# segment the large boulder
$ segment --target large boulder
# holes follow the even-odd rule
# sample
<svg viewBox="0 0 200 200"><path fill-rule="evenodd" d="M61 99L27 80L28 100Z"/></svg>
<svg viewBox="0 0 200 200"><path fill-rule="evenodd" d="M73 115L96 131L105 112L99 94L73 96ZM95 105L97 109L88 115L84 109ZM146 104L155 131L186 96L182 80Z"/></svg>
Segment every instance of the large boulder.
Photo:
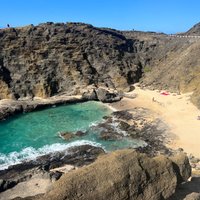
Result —
<svg viewBox="0 0 200 200"><path fill-rule="evenodd" d="M171 159L173 162L174 167L177 174L177 178L179 182L179 183L184 182L185 182L189 179L187 178L190 177L191 173L191 168L189 167L184 167L187 166L191 165L189 163L189 162L188 158L187 158L183 152L182 152L177 156L171 157Z"/></svg>
<svg viewBox="0 0 200 200"><path fill-rule="evenodd" d="M22 105L21 105L18 103L16 102L15 104L15 101L11 100L3 99L5 100L1 100L0 111L0 121L6 119L8 116L16 114L23 112L23 108Z"/></svg>
<svg viewBox="0 0 200 200"><path fill-rule="evenodd" d="M82 94L82 98L86 100L98 100L105 103L109 103L119 101L123 98L122 97L116 90L112 89L110 89L102 87L96 87L98 88L94 88L90 89L90 87L88 90L83 92Z"/></svg>
<svg viewBox="0 0 200 200"><path fill-rule="evenodd" d="M65 140L70 140L74 138L75 136L76 135L70 132L61 132L60 131L59 136Z"/></svg>
<svg viewBox="0 0 200 200"><path fill-rule="evenodd" d="M45 200L49 199L54 200L70 200L74 199L87 200L93 199L98 200L106 199L107 200L151 200L160 200L166 199L174 193L178 183L179 183L177 175L178 174L184 177L183 179L189 178L190 166L187 161L185 166L179 167L179 163L183 163L188 159L185 155L178 156L173 158L173 161L169 158L162 156L150 158L145 154L141 154L132 150L119 150L108 155L102 156L94 163L88 166L79 169L68 174L63 175L53 186L51 190L40 199ZM178 163L174 163L177 159ZM174 168L174 164L178 166ZM181 169L181 171L176 171Z"/></svg>
<svg viewBox="0 0 200 200"><path fill-rule="evenodd" d="M111 141L119 140L122 139L122 135L121 135L115 131L110 132L104 131L103 130L100 134L99 138L102 140Z"/></svg>
<svg viewBox="0 0 200 200"><path fill-rule="evenodd" d="M99 88L95 90L96 92L97 97L99 101L101 101L105 103L108 103L117 101L121 100L122 97L119 94L119 93L114 90L110 90L103 88Z"/></svg>
<svg viewBox="0 0 200 200"><path fill-rule="evenodd" d="M82 98L88 100L98 100L97 95L94 89L89 90L85 91L84 91L82 95Z"/></svg>
<svg viewBox="0 0 200 200"><path fill-rule="evenodd" d="M185 197L184 200L200 200L200 193L198 193L194 192L190 194Z"/></svg>

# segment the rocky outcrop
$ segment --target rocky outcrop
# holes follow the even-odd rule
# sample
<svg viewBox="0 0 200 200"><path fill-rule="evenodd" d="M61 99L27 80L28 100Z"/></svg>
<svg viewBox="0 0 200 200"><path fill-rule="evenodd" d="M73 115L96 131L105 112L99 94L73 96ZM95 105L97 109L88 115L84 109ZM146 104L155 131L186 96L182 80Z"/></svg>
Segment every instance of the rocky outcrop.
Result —
<svg viewBox="0 0 200 200"><path fill-rule="evenodd" d="M143 108L132 108L134 109L127 110L117 111L108 116L105 116L103 121L97 124L90 127L90 131L95 133L99 140L109 141L111 142L110 147L112 150L121 148L120 143L125 145L127 149L128 148L135 148L139 152L145 153L150 156L154 156L162 154L163 155L172 155L174 151L168 147L169 142L173 139L169 127L161 120L155 117L154 113L147 109ZM119 142L118 145L114 144L115 142Z"/></svg>
<svg viewBox="0 0 200 200"><path fill-rule="evenodd" d="M87 134L87 131L84 132L79 130L80 131L74 132L59 132L59 135L62 139L67 140L71 140L76 138L77 137L81 137Z"/></svg>
<svg viewBox="0 0 200 200"><path fill-rule="evenodd" d="M87 24L79 23L46 23L35 26L32 25L21 28L0 29L0 98L14 98L31 97L38 96L44 98L60 93L65 92L69 95L72 94L82 94L82 92L87 86L92 84L112 88L122 88L126 89L130 84L139 80L142 74L141 63L135 55L140 44L139 40L129 40L119 31L114 30L97 28Z"/></svg>
<svg viewBox="0 0 200 200"><path fill-rule="evenodd" d="M68 174L62 176L53 186L41 199L63 200L78 199L84 200L93 199L121 200L122 199L147 200L151 199L156 200L166 199L173 194L179 182L178 179L177 174L181 174L181 179L186 180L190 177L191 169L189 163L185 155L177 156L174 160L187 160L187 162L184 167L183 173L179 171L179 164L180 163L176 163L169 158L161 156L153 158L149 158L144 154L137 153L132 150L120 150L122 151L117 151L105 156L100 157L96 162L86 167L81 168ZM177 165L178 167L174 169L174 165Z"/></svg>
<svg viewBox="0 0 200 200"><path fill-rule="evenodd" d="M56 94L65 92L68 95L83 94L86 86L94 86L111 88L119 90L130 91L130 85L142 79L142 85L150 87L154 89L168 89L175 92L187 92L195 91L193 103L198 104L199 94L198 89L200 85L199 78L200 73L199 68L200 63L199 58L199 39L191 38L187 38L169 37L165 34L160 34L148 32L130 31L120 31L109 29L97 28L87 24L79 23L47 23L36 26L31 25L21 28L0 29L0 99L7 98L18 98L39 96L45 98ZM199 34L199 23L186 33L190 35ZM106 95L104 91L99 91L100 95L104 99ZM89 96L93 99L97 98L95 93Z"/></svg>
<svg viewBox="0 0 200 200"><path fill-rule="evenodd" d="M90 89L86 90L88 91L84 91L82 95L83 99L90 100L98 100L98 98L96 92L94 88Z"/></svg>
<svg viewBox="0 0 200 200"><path fill-rule="evenodd" d="M121 100L122 97L121 97L117 91L110 91L103 88L98 88L96 91L97 97L100 101L105 103L109 103Z"/></svg>
<svg viewBox="0 0 200 200"><path fill-rule="evenodd" d="M87 133L88 132L78 131L75 133L75 137L76 136L80 137L86 135Z"/></svg>
<svg viewBox="0 0 200 200"><path fill-rule="evenodd" d="M86 91L84 91L82 95L83 99L88 100L98 100L104 103L109 103L119 101L122 99L122 95L120 95L120 94L117 90L105 88L106 87L99 87L95 88L89 89Z"/></svg>
<svg viewBox="0 0 200 200"><path fill-rule="evenodd" d="M75 134L70 132L62 132L58 134L60 135L59 136L65 140L70 140L74 138L75 138Z"/></svg>
<svg viewBox="0 0 200 200"><path fill-rule="evenodd" d="M185 197L184 200L200 200L200 193L196 193L194 192L190 194Z"/></svg>
<svg viewBox="0 0 200 200"><path fill-rule="evenodd" d="M79 146L68 148L67 150L59 152L56 152L42 156L38 157L36 160L26 161L22 163L15 165L11 166L7 169L3 170L0 171L0 193L10 188L12 188L21 182L29 180L32 176L37 175L46 174L50 180L54 179L58 180L63 173L59 173L58 169L57 171L51 172L52 169L58 168L63 166L67 164L68 165L72 165L78 167L92 163L96 159L98 155L103 154L104 154L104 150L102 148L89 145L81 145L83 146Z"/></svg>
<svg viewBox="0 0 200 200"><path fill-rule="evenodd" d="M84 102L87 101L80 96L74 96L58 95L60 96L56 96L45 99L38 98L34 99L29 99L13 100L5 99L0 101L0 120L3 120L12 115L25 112L29 112L34 110L38 110L54 106L63 104L67 104Z"/></svg>
<svg viewBox="0 0 200 200"><path fill-rule="evenodd" d="M119 101L123 98L122 97L116 90L112 89L111 89L101 87L89 89L85 92L84 92L82 96L84 98L82 99L91 100L98 100L104 103L109 103L117 101Z"/></svg>
<svg viewBox="0 0 200 200"><path fill-rule="evenodd" d="M107 89L103 88L98 88L100 89L89 89L86 91L84 91L82 95L71 96L65 95L67 94L58 95L51 97L43 99L41 98L24 98L17 100L12 100L8 99L0 100L0 121L3 120L12 115L24 112L29 112L34 110L38 110L54 106L63 104L78 103L87 101L92 100L104 102L111 102L120 101L122 97L116 90ZM99 91L98 96L97 94L97 90Z"/></svg>
<svg viewBox="0 0 200 200"><path fill-rule="evenodd" d="M123 137L124 136L120 134L115 131L111 130L110 131L106 130L107 131L101 131L100 134L99 139L109 141L121 140Z"/></svg>

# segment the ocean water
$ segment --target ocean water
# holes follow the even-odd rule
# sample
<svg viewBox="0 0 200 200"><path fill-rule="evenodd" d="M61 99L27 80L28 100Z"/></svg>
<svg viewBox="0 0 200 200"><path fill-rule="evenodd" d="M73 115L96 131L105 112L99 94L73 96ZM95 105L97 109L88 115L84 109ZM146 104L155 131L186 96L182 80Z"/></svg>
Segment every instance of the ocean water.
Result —
<svg viewBox="0 0 200 200"><path fill-rule="evenodd" d="M112 112L109 108L98 102L87 102L76 104L60 106L39 111L35 111L30 113L21 114L4 121L0 122L0 169L4 169L11 165L19 163L25 160L35 159L37 157L51 152L63 150L73 146L88 144L101 147L108 151L128 147L134 147L140 145L140 141L125 139L118 141L104 141L99 139L99 133L92 130L91 126L100 122L103 120L103 116L109 116ZM77 137L69 141L66 141L59 137L59 132L75 132L79 130L87 131L86 135L82 137Z"/></svg>

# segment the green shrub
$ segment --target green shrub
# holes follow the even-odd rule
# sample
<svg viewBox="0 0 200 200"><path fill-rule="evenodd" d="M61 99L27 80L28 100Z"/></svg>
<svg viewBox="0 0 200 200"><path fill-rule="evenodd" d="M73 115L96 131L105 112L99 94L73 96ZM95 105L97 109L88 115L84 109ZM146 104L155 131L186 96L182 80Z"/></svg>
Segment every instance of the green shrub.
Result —
<svg viewBox="0 0 200 200"><path fill-rule="evenodd" d="M147 66L146 65L143 69L144 73L150 72L151 71L151 67Z"/></svg>

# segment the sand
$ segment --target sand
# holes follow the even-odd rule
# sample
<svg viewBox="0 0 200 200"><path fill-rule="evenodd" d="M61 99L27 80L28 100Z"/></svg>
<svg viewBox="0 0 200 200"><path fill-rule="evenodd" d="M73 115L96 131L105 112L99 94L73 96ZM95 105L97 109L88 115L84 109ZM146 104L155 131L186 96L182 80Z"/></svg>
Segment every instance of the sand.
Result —
<svg viewBox="0 0 200 200"><path fill-rule="evenodd" d="M175 149L179 148L183 148L188 155L191 154L195 156L200 158L200 120L196 119L200 115L200 111L190 102L191 93L188 93L179 95L172 93L166 96L161 94L162 91L154 90L154 91L146 89L142 89L136 86L136 89L132 92L128 93L128 95L136 95L136 98L133 99L124 97L121 102L113 103L109 104L115 109L118 110L129 109L137 107L142 107L147 108L155 112L157 116L161 118L166 123L167 123L170 128L170 130L175 136L169 145L171 148Z"/></svg>

